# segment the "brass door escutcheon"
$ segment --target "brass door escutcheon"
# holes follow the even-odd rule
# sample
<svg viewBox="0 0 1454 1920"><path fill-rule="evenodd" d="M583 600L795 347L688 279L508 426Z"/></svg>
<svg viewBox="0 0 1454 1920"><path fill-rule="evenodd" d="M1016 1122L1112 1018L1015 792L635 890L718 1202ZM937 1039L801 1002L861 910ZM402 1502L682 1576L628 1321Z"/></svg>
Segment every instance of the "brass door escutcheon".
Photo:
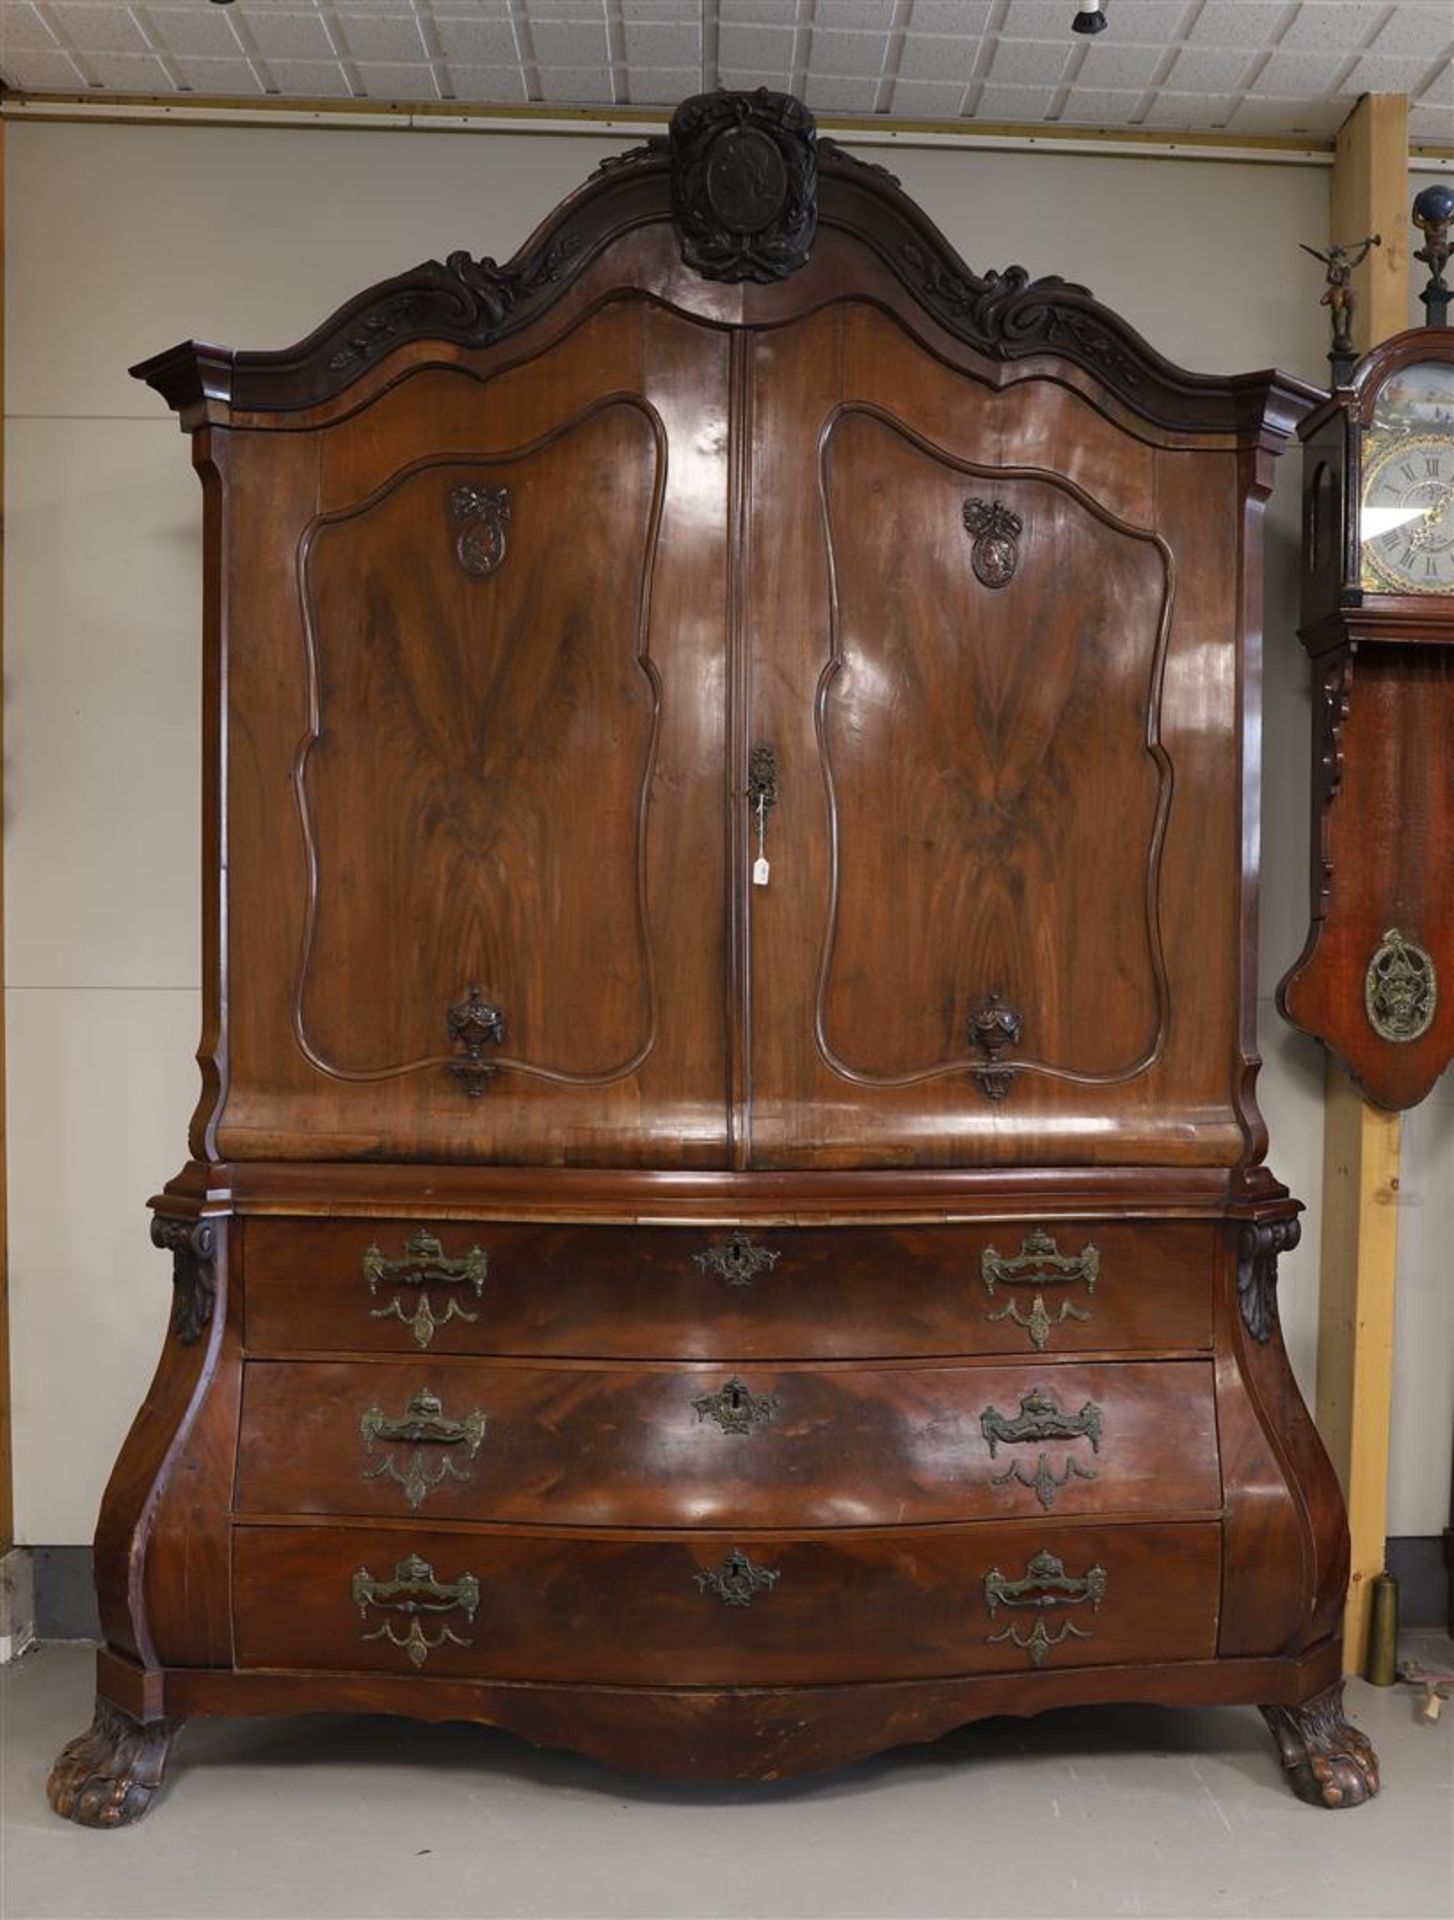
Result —
<svg viewBox="0 0 1454 1920"><path fill-rule="evenodd" d="M1048 1631L1043 1615L1045 1610L1087 1604L1097 1613L1107 1591L1108 1575L1098 1564L1091 1567L1084 1576L1067 1576L1063 1561L1046 1549L1028 1559L1024 1577L1011 1581L995 1566L984 1579L984 1594L990 1617L994 1619L1000 1606L1034 1609L1042 1613L1030 1635L1022 1636L1015 1622L1008 1623L1001 1631L987 1636L986 1644L1009 1643L1028 1654L1035 1667L1043 1664L1048 1652L1069 1638L1090 1639L1090 1633L1066 1619L1057 1634Z"/></svg>
<svg viewBox="0 0 1454 1920"><path fill-rule="evenodd" d="M727 1605L741 1608L750 1605L755 1595L771 1590L779 1580L779 1571L758 1566L743 1550L732 1548L718 1568L696 1572L695 1579L700 1591L712 1593Z"/></svg>
<svg viewBox="0 0 1454 1920"><path fill-rule="evenodd" d="M1031 1312L1024 1314L1015 1299L986 1317L991 1322L1007 1320L1025 1329L1036 1352L1045 1350L1053 1327L1071 1319L1087 1323L1091 1317L1089 1311L1065 1300L1053 1317L1044 1302L1043 1289L1051 1285L1083 1283L1087 1296L1093 1295L1100 1273L1100 1251L1088 1241L1078 1254L1062 1254L1053 1236L1043 1228L1034 1228L1024 1237L1019 1254L1004 1258L992 1247L986 1247L981 1254L980 1275L988 1297L994 1298L996 1285L1036 1287Z"/></svg>
<svg viewBox="0 0 1454 1920"><path fill-rule="evenodd" d="M456 1317L474 1325L479 1317L449 1298L442 1313L436 1311L427 1288L439 1286L468 1286L480 1298L489 1267L488 1256L477 1244L459 1259L447 1256L439 1238L420 1228L408 1237L402 1259L387 1259L376 1244L369 1245L362 1258L361 1271L371 1293L376 1295L383 1284L421 1289L417 1302L409 1308L397 1294L384 1307L371 1309L370 1318L396 1317L411 1328L420 1349L429 1347L436 1331Z"/></svg>
<svg viewBox="0 0 1454 1920"><path fill-rule="evenodd" d="M366 1453L372 1456L381 1441L402 1443L412 1448L402 1469L391 1450L362 1472L366 1481L386 1476L398 1482L411 1509L419 1509L429 1492L448 1478L467 1484L471 1475L443 1452L431 1467L426 1449L465 1446L467 1459L473 1459L482 1445L487 1425L486 1415L476 1407L461 1419L446 1418L441 1398L425 1387L410 1399L402 1416L388 1417L375 1405L361 1416L360 1433Z"/></svg>
<svg viewBox="0 0 1454 1920"><path fill-rule="evenodd" d="M781 1256L779 1252L759 1245L747 1234L735 1228L722 1242L692 1256L700 1271L721 1277L734 1287L748 1287L759 1273L772 1270Z"/></svg>
<svg viewBox="0 0 1454 1920"><path fill-rule="evenodd" d="M779 1404L775 1396L755 1396L742 1379L734 1375L717 1392L700 1396L693 1401L699 1424L711 1418L727 1433L746 1434L757 1422L768 1423L774 1419Z"/></svg>
<svg viewBox="0 0 1454 1920"><path fill-rule="evenodd" d="M431 1564L413 1555L397 1563L391 1579L377 1580L366 1568L357 1569L352 1580L352 1600L366 1620L369 1608L399 1612L409 1618L408 1632L399 1635L390 1619L360 1637L366 1643L383 1639L404 1651L415 1668L423 1667L429 1653L448 1643L460 1647L472 1646L473 1642L456 1634L443 1622L432 1640L424 1629L421 1615L460 1611L472 1623L480 1602L480 1583L472 1573L465 1573L454 1583L439 1583Z"/></svg>
<svg viewBox="0 0 1454 1920"><path fill-rule="evenodd" d="M1381 1039L1394 1044L1409 1044L1422 1037L1433 1024L1438 1004L1437 970L1431 954L1396 927L1386 930L1366 969L1364 994L1365 1010L1370 1024Z"/></svg>

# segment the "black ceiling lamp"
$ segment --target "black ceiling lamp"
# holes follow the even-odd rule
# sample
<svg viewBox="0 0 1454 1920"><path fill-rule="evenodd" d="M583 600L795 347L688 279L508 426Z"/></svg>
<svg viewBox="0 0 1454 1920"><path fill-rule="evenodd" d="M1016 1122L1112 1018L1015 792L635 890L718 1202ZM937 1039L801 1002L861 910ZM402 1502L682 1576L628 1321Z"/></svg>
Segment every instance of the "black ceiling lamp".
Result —
<svg viewBox="0 0 1454 1920"><path fill-rule="evenodd" d="M1104 11L1104 0L1083 0L1082 4L1074 16L1071 24L1073 33L1091 36L1104 31L1108 23Z"/></svg>

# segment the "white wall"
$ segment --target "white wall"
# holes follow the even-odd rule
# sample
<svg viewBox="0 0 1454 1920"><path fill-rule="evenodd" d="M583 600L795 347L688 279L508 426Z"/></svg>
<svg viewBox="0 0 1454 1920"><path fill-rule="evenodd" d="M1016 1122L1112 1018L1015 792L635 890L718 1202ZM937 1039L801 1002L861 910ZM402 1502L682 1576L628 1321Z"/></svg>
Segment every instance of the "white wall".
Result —
<svg viewBox="0 0 1454 1920"><path fill-rule="evenodd" d="M365 284L458 246L502 256L616 143L589 138L17 124L8 127L9 320L7 610L9 784L6 817L12 1297L17 1520L23 1542L87 1540L104 1478L160 1347L170 1297L165 1262L149 1248L143 1202L184 1160L198 1014L197 854L200 496L173 418L124 368L187 335L254 349L292 342ZM1318 270L1296 247L1326 234L1326 172L1282 166L908 150L889 156L907 185L976 268L1016 261L1087 282L1175 360L1211 372L1279 365L1317 379L1324 369ZM1294 636L1297 456L1285 462L1270 522L1262 1039L1273 1167L1310 1206L1302 1249L1284 1263L1284 1322L1295 1367L1310 1394L1315 1364L1322 1065L1319 1051L1280 1023L1269 996L1301 944L1307 909L1308 673ZM1443 1525L1454 1392L1448 1250L1454 1243L1454 1090L1448 1081L1408 1124L1403 1206L1393 1532L1431 1533Z"/></svg>

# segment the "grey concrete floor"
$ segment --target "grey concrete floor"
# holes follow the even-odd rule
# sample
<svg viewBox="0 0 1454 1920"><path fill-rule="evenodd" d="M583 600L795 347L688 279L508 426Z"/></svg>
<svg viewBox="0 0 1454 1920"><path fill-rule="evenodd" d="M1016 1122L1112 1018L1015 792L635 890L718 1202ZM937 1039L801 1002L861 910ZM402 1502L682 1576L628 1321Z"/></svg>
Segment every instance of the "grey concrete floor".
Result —
<svg viewBox="0 0 1454 1920"><path fill-rule="evenodd" d="M178 1741L168 1786L142 1825L106 1834L76 1828L50 1814L42 1789L54 1752L91 1718L92 1650L71 1644L36 1650L0 1674L0 1914L7 1920L204 1920L311 1917L510 1920L899 1920L1122 1916L1258 1916L1411 1920L1454 1912L1454 1703L1436 1726L1420 1721L1412 1694L1352 1683L1351 1708L1380 1751L1385 1790L1373 1804L1334 1814L1298 1803L1287 1789L1255 1710L1084 1709L970 1727L930 1748L905 1749L819 1781L764 1789L682 1790L634 1781L572 1756L540 1752L487 1729L344 1717L192 1723ZM1430 1636L1416 1649L1428 1665L1449 1666L1453 1647Z"/></svg>

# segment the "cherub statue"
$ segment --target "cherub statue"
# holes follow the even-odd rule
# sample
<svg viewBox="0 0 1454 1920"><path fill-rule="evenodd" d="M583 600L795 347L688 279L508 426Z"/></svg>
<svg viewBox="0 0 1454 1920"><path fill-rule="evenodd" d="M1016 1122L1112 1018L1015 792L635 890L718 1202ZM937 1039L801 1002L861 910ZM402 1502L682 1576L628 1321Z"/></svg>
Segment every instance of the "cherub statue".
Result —
<svg viewBox="0 0 1454 1920"><path fill-rule="evenodd" d="M1301 242L1301 249L1325 264L1327 285L1320 303L1329 307L1332 326L1330 358L1351 360L1355 353L1351 329L1358 296L1352 286L1352 274L1373 247L1381 245L1381 236L1377 233L1354 246L1331 244L1325 252Z"/></svg>

